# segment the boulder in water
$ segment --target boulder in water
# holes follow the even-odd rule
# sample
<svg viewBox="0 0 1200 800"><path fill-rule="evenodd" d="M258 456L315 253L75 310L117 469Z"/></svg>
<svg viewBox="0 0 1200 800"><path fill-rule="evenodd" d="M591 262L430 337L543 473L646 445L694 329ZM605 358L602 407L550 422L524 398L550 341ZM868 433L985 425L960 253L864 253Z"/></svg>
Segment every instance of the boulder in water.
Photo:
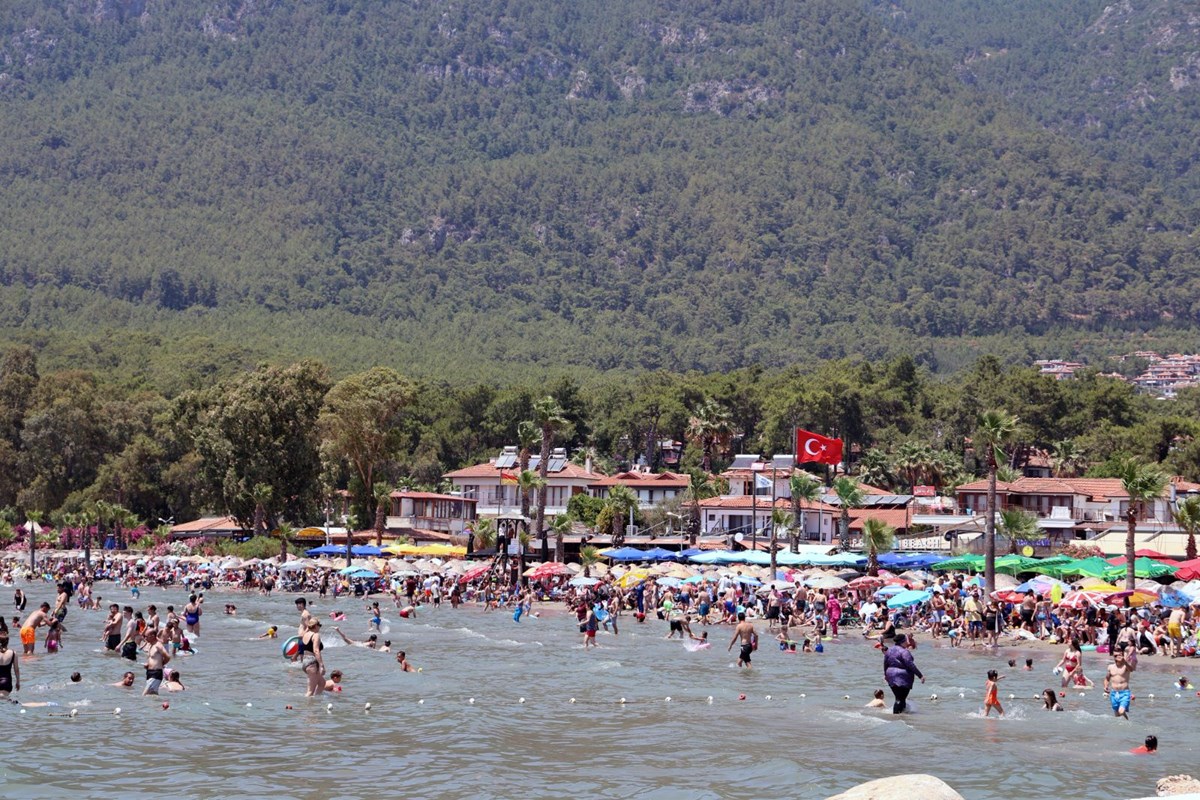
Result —
<svg viewBox="0 0 1200 800"><path fill-rule="evenodd" d="M916 797L925 800L964 800L963 796L937 777L926 774L905 774L863 783L827 800L911 800Z"/></svg>
<svg viewBox="0 0 1200 800"><path fill-rule="evenodd" d="M1157 782L1156 793L1159 797L1200 794L1200 781L1189 775L1175 775L1162 778Z"/></svg>

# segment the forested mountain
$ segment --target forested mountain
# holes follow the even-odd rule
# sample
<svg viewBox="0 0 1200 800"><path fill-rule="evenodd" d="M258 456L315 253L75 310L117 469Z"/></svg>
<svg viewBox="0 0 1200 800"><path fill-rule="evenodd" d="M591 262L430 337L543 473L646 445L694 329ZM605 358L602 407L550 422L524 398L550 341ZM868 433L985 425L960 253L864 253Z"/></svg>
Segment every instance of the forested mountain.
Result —
<svg viewBox="0 0 1200 800"><path fill-rule="evenodd" d="M1028 357L1125 348L1130 331L1179 342L1192 340L1200 308L1194 152L1196 140L1195 24L1170 3L1105 10L1100 3L1062 0L986 12L973 0L879 6L849 1L419 0L8 0L0 18L0 336L39 347L44 365L96 367L171 392L263 357L284 360L317 355L339 374L380 362L449 380L609 369L725 370L751 362L772 367L820 357L912 353L930 366L954 366L984 349ZM1143 82L1157 101L1098 113L1084 80L1122 98ZM1181 49L1164 56L1130 32L1169 17ZM1165 90L1156 80L1180 58L1186 73Z"/></svg>

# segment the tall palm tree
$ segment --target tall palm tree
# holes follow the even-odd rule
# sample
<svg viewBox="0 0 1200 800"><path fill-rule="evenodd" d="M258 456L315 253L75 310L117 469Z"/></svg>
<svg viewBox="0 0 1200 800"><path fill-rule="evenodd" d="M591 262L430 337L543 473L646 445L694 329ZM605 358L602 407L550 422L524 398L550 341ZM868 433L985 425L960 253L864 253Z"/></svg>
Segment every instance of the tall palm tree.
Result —
<svg viewBox="0 0 1200 800"><path fill-rule="evenodd" d="M1185 552L1186 560L1194 560L1197 556L1196 533L1200 531L1200 496L1191 496L1179 503L1178 507L1172 513L1173 520L1179 528L1187 533L1188 537Z"/></svg>
<svg viewBox="0 0 1200 800"><path fill-rule="evenodd" d="M1023 509L1016 507L1010 507L1000 511L1000 521L1005 535L1010 541L1009 552L1013 554L1017 553L1017 540L1023 538L1029 539L1037 530L1036 517Z"/></svg>
<svg viewBox="0 0 1200 800"><path fill-rule="evenodd" d="M700 501L717 495L717 489L710 477L701 471L691 471L689 475L689 483L684 495L683 502L688 508L688 525L689 547L695 547L702 526Z"/></svg>
<svg viewBox="0 0 1200 800"><path fill-rule="evenodd" d="M839 546L844 551L848 551L850 547L850 537L849 528L850 522L849 509L861 507L865 498L865 494L857 482L847 477L843 476L834 480L832 487L839 501L840 510L839 529Z"/></svg>
<svg viewBox="0 0 1200 800"><path fill-rule="evenodd" d="M613 485L609 490L607 501L612 510L612 540L614 546L619 546L623 543L625 535L625 522L631 510L636 510L638 505L637 497L631 489L622 485Z"/></svg>
<svg viewBox="0 0 1200 800"><path fill-rule="evenodd" d="M779 530L788 531L792 528L792 515L788 510L782 507L773 507L771 514L771 533L769 544L771 580L775 580L778 564L777 558L778 546L778 534Z"/></svg>
<svg viewBox="0 0 1200 800"><path fill-rule="evenodd" d="M702 468L706 473L711 473L714 452L722 452L728 447L733 435L732 419L730 413L716 402L708 400L696 409L689 419L684 436L702 449Z"/></svg>
<svg viewBox="0 0 1200 800"><path fill-rule="evenodd" d="M997 508L996 491L997 471L1004 458L1002 447L1015 435L1018 418L1002 410L989 410L981 413L978 420L976 436L976 445L984 449L988 477L987 508L985 522L985 578L986 590L989 595L995 591L995 520Z"/></svg>
<svg viewBox="0 0 1200 800"><path fill-rule="evenodd" d="M552 396L547 396L533 404L534 422L540 432L540 459L538 467L538 473L542 481L547 481L551 443L557 431L568 424L563 410ZM540 491L538 497L534 533L535 537L540 538L544 535L545 511L547 491Z"/></svg>
<svg viewBox="0 0 1200 800"><path fill-rule="evenodd" d="M863 546L868 554L867 570L870 576L877 576L879 568L878 559L878 554L891 551L894 545L894 539L895 529L879 518L869 517L863 520Z"/></svg>
<svg viewBox="0 0 1200 800"><path fill-rule="evenodd" d="M806 507L815 503L819 500L822 486L817 480L804 471L795 471L789 479L794 524L791 539L791 553L798 553L799 539L805 535L806 523Z"/></svg>
<svg viewBox="0 0 1200 800"><path fill-rule="evenodd" d="M877 447L866 451L858 463L858 475L861 482L880 487L891 487L894 482L892 472L892 461L882 449Z"/></svg>
<svg viewBox="0 0 1200 800"><path fill-rule="evenodd" d="M538 472L531 470L524 470L517 475L517 490L521 500L522 509L528 509L530 495L536 493L539 506L544 507L543 497L547 483L545 479L539 476ZM548 543L543 537L541 557L543 561L549 560ZM528 525L527 516L523 525Z"/></svg>
<svg viewBox="0 0 1200 800"><path fill-rule="evenodd" d="M270 485L258 482L251 490L251 498L254 503L253 536L265 535L267 533L266 508L270 502L274 491Z"/></svg>
<svg viewBox="0 0 1200 800"><path fill-rule="evenodd" d="M1134 459L1126 459L1119 465L1118 474L1122 481L1122 487L1128 496L1128 507L1126 513L1127 528L1126 549L1126 590L1134 590L1136 582L1135 570L1136 526L1140 515L1146 505L1161 497L1168 484L1168 477L1155 465L1144 464Z"/></svg>
<svg viewBox="0 0 1200 800"><path fill-rule="evenodd" d="M382 547L383 534L386 528L387 517L390 511L392 489L388 484L381 482L376 482L372 489L372 496L374 503L374 527L376 542L376 547Z"/></svg>
<svg viewBox="0 0 1200 800"><path fill-rule="evenodd" d="M533 421L526 420L519 423L517 428L518 452L518 475L529 470L529 465L533 447L539 445L541 438L541 432ZM529 497L527 493L520 493L521 515L530 518Z"/></svg>
<svg viewBox="0 0 1200 800"><path fill-rule="evenodd" d="M555 537L555 543L554 560L559 563L565 562L565 537L571 532L572 526L569 516L565 514L560 514L553 519L550 529Z"/></svg>

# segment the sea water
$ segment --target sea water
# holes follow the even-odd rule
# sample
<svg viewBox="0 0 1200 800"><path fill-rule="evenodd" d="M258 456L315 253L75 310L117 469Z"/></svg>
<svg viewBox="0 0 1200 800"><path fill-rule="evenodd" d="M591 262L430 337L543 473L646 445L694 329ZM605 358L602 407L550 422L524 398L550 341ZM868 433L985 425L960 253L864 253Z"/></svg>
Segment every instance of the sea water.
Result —
<svg viewBox="0 0 1200 800"><path fill-rule="evenodd" d="M308 600L324 624L327 669L345 672L344 692L306 700L304 674L280 655L280 643L296 629L293 596L209 592L195 655L174 658L188 691L142 699L143 668L100 649L104 613L71 609L62 653L32 657L22 657L22 702L57 702L55 707L0 707L5 751L0 781L5 798L41 798L83 793L89 798L178 797L475 797L824 798L864 781L907 772L932 772L972 800L1102 793L1111 799L1149 795L1160 776L1195 771L1200 751L1193 734L1200 698L1172 687L1179 671L1200 679L1200 661L1175 661L1173 673L1146 667L1134 675L1131 721L1115 719L1101 689L1067 691L1065 713L1044 712L1035 695L1060 683L1050 672L1059 655L1037 652L1033 672L1006 666L1015 649L995 655L936 647L926 636L914 656L928 680L912 690L914 713L898 716L864 707L875 688L883 688L881 655L855 632L827 644L824 654L783 654L765 634L751 670L738 669L729 627L709 627L712 648L691 652L652 616L644 626L623 617L619 635L599 633L597 649L584 650L574 617L550 612L514 623L510 612L424 607L409 621L390 614L393 651L403 649L421 673L399 673L393 655L343 645L331 627L337 624L353 639L366 640L370 615L362 600ZM136 603L122 590L105 585L102 604L184 606L184 590L145 589ZM989 668L999 669L1004 718L981 718L983 685ZM1127 753L1153 732L1160 740L1159 755L1138 757ZM1085 670L1099 685L1106 657L1088 652ZM30 608L52 598L50 586L30 586ZM138 676L133 690L111 687L128 668ZM280 640L255 640L271 624L280 626ZM336 607L349 619L336 623L327 616ZM238 605L235 617L222 614L225 601ZM84 675L79 685L68 680L75 669Z"/></svg>

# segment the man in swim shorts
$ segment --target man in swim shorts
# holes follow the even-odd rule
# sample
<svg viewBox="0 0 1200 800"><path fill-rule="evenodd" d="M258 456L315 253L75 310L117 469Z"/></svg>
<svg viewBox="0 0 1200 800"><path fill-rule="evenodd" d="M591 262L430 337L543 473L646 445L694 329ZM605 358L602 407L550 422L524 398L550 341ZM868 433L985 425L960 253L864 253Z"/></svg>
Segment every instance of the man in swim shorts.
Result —
<svg viewBox="0 0 1200 800"><path fill-rule="evenodd" d="M121 636L122 620L120 606L114 603L109 606L109 615L106 620L103 633L106 651L117 651L121 643Z"/></svg>
<svg viewBox="0 0 1200 800"><path fill-rule="evenodd" d="M158 635L156 631L148 630L145 635L145 639L148 650L145 665L147 683L143 692L143 696L152 695L157 695L164 678L164 667L171 657L165 648L158 640Z"/></svg>
<svg viewBox="0 0 1200 800"><path fill-rule="evenodd" d="M29 615L20 628L20 635L25 654L33 654L36 642L37 628L49 625L50 603L43 602L38 610Z"/></svg>
<svg viewBox="0 0 1200 800"><path fill-rule="evenodd" d="M1131 698L1131 694L1129 682L1133 668L1127 661L1124 651L1119 649L1114 654L1114 663L1108 667L1104 680L1104 689L1109 695L1110 703L1115 715L1128 719L1128 710Z"/></svg>
<svg viewBox="0 0 1200 800"><path fill-rule="evenodd" d="M751 668L751 655L753 651L756 632L753 623L746 621L746 612L739 612L738 617L738 623L726 652L731 651L733 644L741 639L741 649L737 663L739 667Z"/></svg>

